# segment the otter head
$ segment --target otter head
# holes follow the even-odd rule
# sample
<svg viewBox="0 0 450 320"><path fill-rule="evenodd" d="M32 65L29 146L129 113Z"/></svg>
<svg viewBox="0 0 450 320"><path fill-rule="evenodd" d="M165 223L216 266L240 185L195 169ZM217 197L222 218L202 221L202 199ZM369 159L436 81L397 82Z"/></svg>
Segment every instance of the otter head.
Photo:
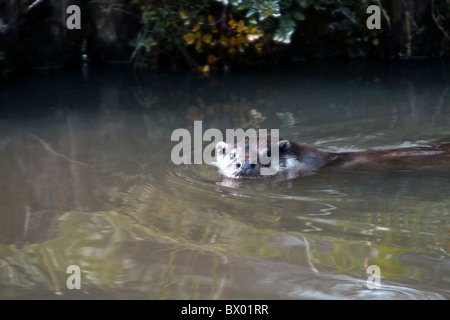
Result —
<svg viewBox="0 0 450 320"><path fill-rule="evenodd" d="M290 142L287 140L282 140L276 143L279 151L279 159L276 161L272 161L270 144L270 140L264 141L260 144L256 143L249 143L247 139L244 145L237 144L231 145L222 141L217 143L216 148L216 160L215 164L223 175L229 178L254 178L275 175L285 164L284 158L290 146ZM263 168L267 169L271 167L273 174L262 173Z"/></svg>

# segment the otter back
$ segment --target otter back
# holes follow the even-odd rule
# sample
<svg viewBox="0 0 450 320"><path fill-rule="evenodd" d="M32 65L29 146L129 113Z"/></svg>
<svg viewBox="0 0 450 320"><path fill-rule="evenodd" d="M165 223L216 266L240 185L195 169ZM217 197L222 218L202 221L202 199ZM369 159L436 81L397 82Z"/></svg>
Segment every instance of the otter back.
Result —
<svg viewBox="0 0 450 320"><path fill-rule="evenodd" d="M360 152L333 153L319 150L287 140L280 139L276 142L279 153L279 161L276 175L287 173L287 177L295 177L301 175L309 175L324 167L331 167L344 169L385 170L450 170L450 144L425 147L402 148L387 150L371 150ZM230 145L222 141L216 144L216 160L215 165L219 168L219 172L230 179L255 178L262 177L261 168L271 165L270 138L257 144L249 144L247 140L243 147L236 144Z"/></svg>

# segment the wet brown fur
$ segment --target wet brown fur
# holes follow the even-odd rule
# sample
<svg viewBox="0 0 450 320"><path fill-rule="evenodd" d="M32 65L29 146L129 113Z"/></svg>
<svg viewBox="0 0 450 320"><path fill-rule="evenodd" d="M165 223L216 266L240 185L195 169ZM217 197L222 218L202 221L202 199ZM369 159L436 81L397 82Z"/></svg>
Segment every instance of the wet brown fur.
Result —
<svg viewBox="0 0 450 320"><path fill-rule="evenodd" d="M338 153L328 152L316 149L300 144L286 140L279 140L280 169L286 168L295 171L301 175L306 175L324 167L329 167L356 170L429 170L437 171L440 170L450 170L450 144L444 144L426 147L419 147L401 148L386 150L370 150L359 152L346 152ZM233 177L238 178L254 178L259 176L259 170L262 165L259 160L260 154L258 154L256 168L255 170L248 168L249 164L245 162L250 159L248 140L247 142L245 152L237 156L236 162L233 162L229 167ZM258 152L265 148L270 149L270 140L263 144ZM243 166L247 165L247 170L241 170L240 165L233 167L238 161ZM287 168L293 163L297 163L292 168ZM225 150L226 154L230 150Z"/></svg>

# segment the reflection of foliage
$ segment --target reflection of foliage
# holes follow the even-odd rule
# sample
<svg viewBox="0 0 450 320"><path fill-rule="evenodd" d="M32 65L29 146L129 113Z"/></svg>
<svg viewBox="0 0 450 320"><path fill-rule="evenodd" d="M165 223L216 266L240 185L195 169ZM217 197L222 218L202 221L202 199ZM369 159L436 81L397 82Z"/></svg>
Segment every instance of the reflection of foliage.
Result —
<svg viewBox="0 0 450 320"><path fill-rule="evenodd" d="M203 120L209 127L222 128L226 124L222 121L226 118L228 122L226 125L230 128L259 128L268 115L263 113L260 109L260 101L251 101L245 96L236 96L232 94L226 95L221 101L217 99L217 94L206 95L202 93L187 93L180 90L171 90L170 94L164 95L156 94L152 91L135 88L133 92L137 102L151 114L149 118L153 120L157 119L159 125L163 124L169 126L186 126L186 120L190 120L188 125L192 125L192 121ZM208 84L207 88L223 86L212 78ZM148 127L153 133L158 127L151 123ZM174 112L173 107L169 110L166 105L175 106L179 109ZM200 91L204 91L202 86Z"/></svg>
<svg viewBox="0 0 450 320"><path fill-rule="evenodd" d="M239 98L231 95L229 100L221 106L220 104L214 103L210 105L206 105L202 98L198 96L196 105L191 105L186 112L186 118L193 121L200 120L206 120L210 127L221 127L220 120L225 116L229 116L232 123L228 124L233 128L259 128L260 124L266 119L260 112L258 112L252 104L244 98Z"/></svg>
<svg viewBox="0 0 450 320"><path fill-rule="evenodd" d="M389 211L390 206L380 200L380 212L367 214L356 221L333 219L330 215L327 220L308 215L299 217L319 228L328 225L328 232L297 232L294 227L280 232L280 214L260 211L257 221L252 222L243 218L247 203L223 201L219 205L222 210L212 209L211 205L189 201L189 196L175 191L177 197L141 183L126 192L117 191L110 194L118 206L117 210L94 212L68 212L59 219L58 230L62 236L43 243L26 245L21 249L0 245L0 285L6 287L19 287L26 290L38 285L56 293L65 292L66 268L72 264L80 265L82 272L82 288L88 292L97 288L113 294L124 288L136 290L138 294L154 299L163 298L192 298L192 283L182 277L183 271L207 256L210 261L211 275L216 275L230 257L236 256L286 259L299 265L308 265L314 270L347 274L365 279L365 263L378 265L387 279L392 278L413 277L419 279L424 276L431 280L442 281L443 275L429 267L419 268L402 264L399 260L402 256L418 252L423 244L416 248L416 242L425 239L422 235L405 235L405 239L398 239L396 229L420 230L420 219L406 220ZM412 208L406 202L402 210L413 216L426 216L432 203L414 203ZM357 204L342 198L305 200L305 205L325 201L334 203L344 209ZM374 222L384 229L389 228L392 232L374 230ZM285 245L283 239L294 241L298 245ZM140 261L142 254L150 254L148 260ZM168 285L178 288L168 292ZM438 239L433 237L429 241L431 245ZM273 239L282 239L279 246ZM211 292L206 298L211 298L215 292ZM344 234L348 236L335 237Z"/></svg>

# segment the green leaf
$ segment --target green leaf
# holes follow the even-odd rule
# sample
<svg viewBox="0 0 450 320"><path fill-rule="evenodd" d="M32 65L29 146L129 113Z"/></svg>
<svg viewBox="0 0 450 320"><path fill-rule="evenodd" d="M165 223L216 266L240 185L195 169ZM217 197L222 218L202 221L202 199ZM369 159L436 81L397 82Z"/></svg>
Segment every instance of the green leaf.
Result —
<svg viewBox="0 0 450 320"><path fill-rule="evenodd" d="M306 17L305 16L302 12L301 12L296 11L292 13L292 16L295 20L300 21L304 21Z"/></svg>
<svg viewBox="0 0 450 320"><path fill-rule="evenodd" d="M297 0L296 2L303 8L309 7L307 6L309 5L307 0Z"/></svg>
<svg viewBox="0 0 450 320"><path fill-rule="evenodd" d="M250 8L246 14L246 17L249 17L256 13L256 12L257 11L252 8Z"/></svg>
<svg viewBox="0 0 450 320"><path fill-rule="evenodd" d="M278 28L275 34L273 39L276 41L282 42L288 44L290 43L291 39L291 37L296 27L296 24L294 20L288 16L282 16L280 20L280 23Z"/></svg>

